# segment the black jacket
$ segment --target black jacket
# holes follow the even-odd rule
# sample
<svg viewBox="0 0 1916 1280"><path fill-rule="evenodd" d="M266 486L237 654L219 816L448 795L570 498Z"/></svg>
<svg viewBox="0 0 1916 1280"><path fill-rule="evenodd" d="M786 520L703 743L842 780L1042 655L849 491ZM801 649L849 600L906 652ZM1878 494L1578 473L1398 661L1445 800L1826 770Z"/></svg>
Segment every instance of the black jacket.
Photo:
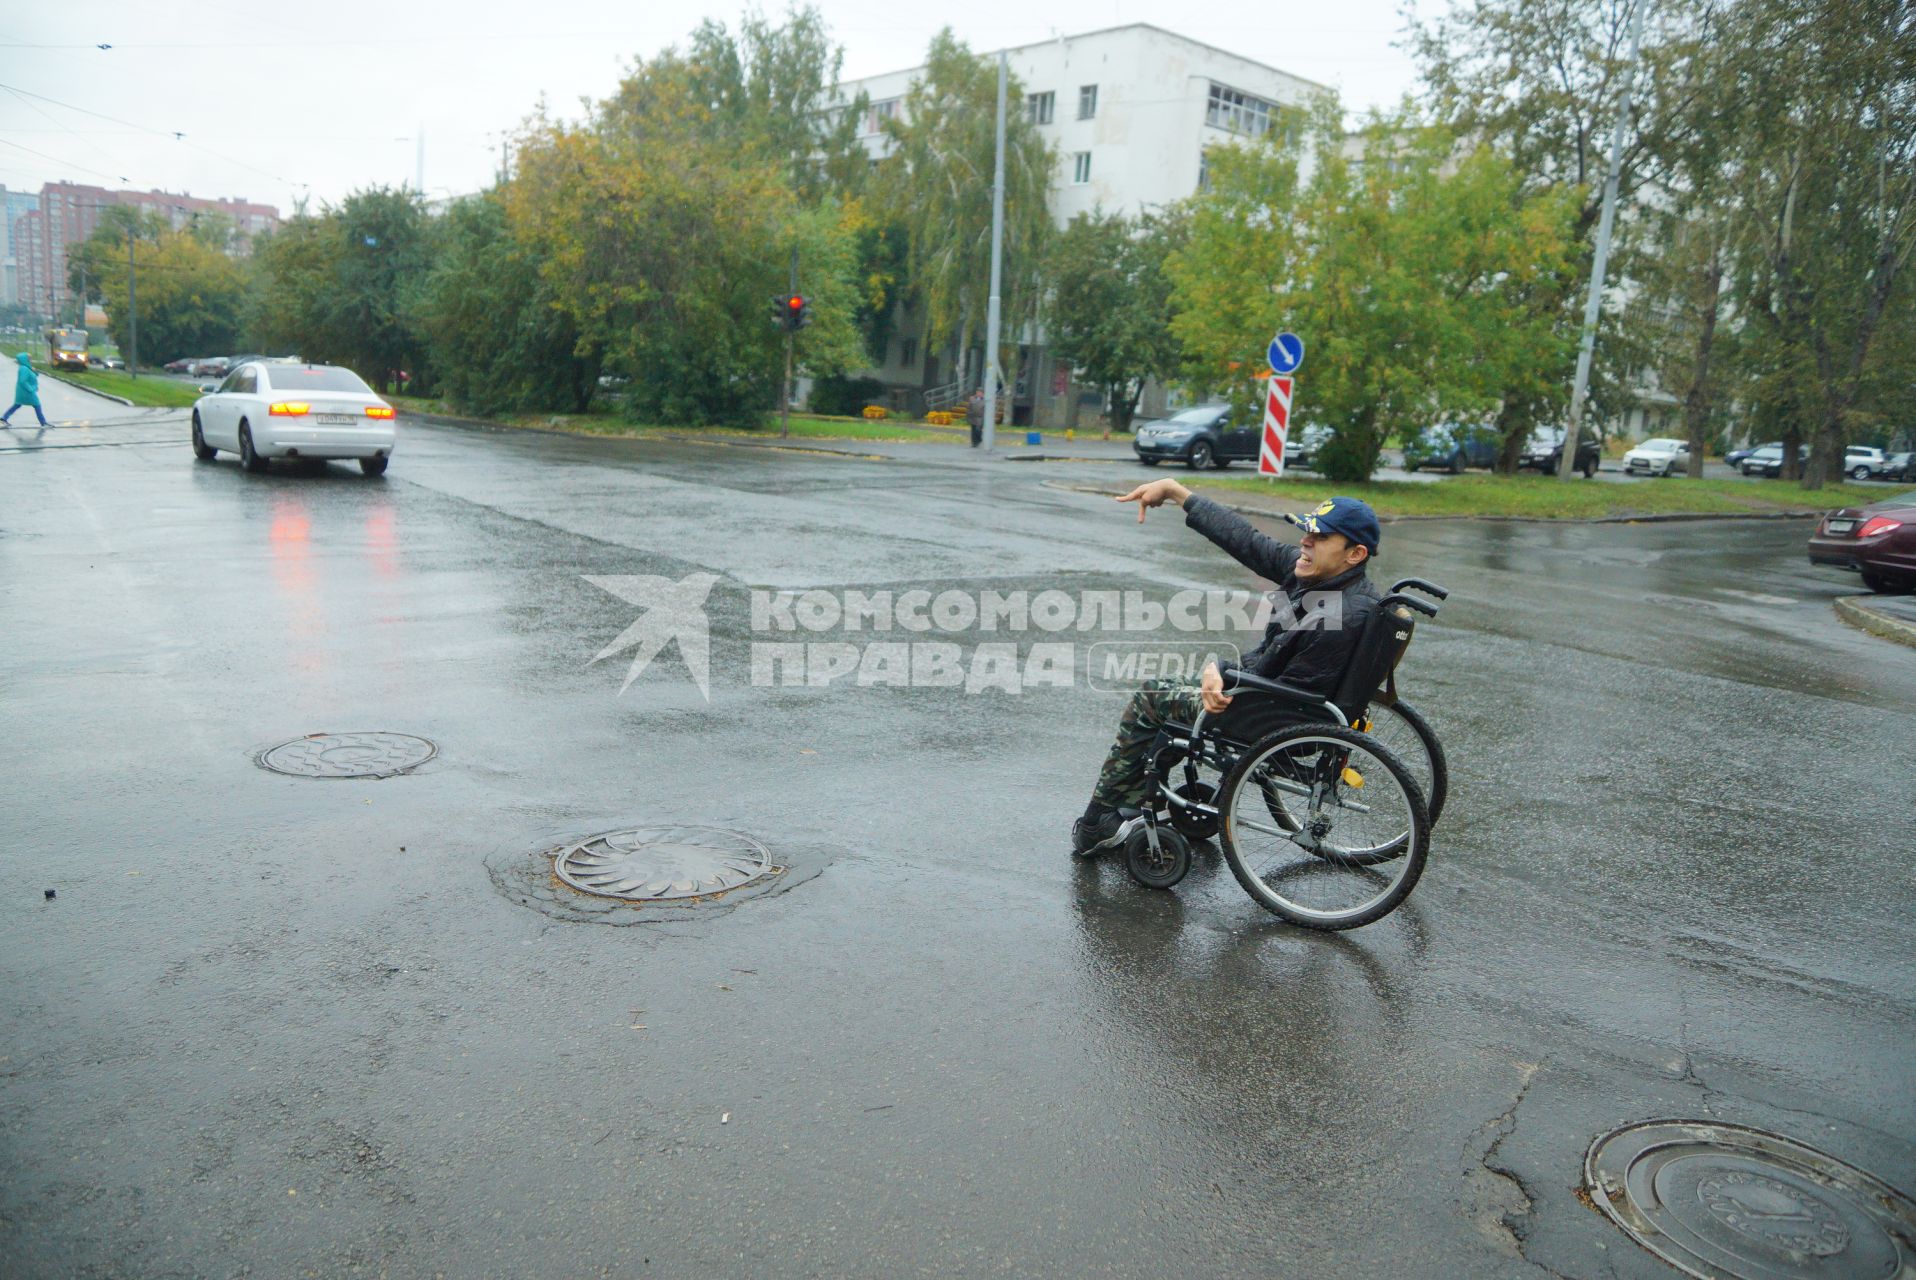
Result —
<svg viewBox="0 0 1916 1280"><path fill-rule="evenodd" d="M1332 579L1302 583L1292 573L1301 549L1259 532L1241 516L1211 500L1194 495L1184 503L1187 526L1197 530L1251 571L1274 582L1291 603L1290 614L1278 603L1261 644L1236 663L1225 660L1219 663L1228 690L1232 669L1238 666L1262 677L1280 680L1327 700L1334 694L1362 629L1382 598L1361 565ZM1342 596L1336 627L1327 626L1303 601L1307 593L1336 592Z"/></svg>

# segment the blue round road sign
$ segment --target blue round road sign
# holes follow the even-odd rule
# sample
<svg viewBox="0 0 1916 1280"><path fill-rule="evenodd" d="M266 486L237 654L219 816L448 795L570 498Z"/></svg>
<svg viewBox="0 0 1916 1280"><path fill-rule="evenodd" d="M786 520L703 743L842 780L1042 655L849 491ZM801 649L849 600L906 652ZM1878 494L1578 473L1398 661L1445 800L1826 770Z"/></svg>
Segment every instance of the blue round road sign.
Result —
<svg viewBox="0 0 1916 1280"><path fill-rule="evenodd" d="M1273 372L1279 375L1290 375L1300 366L1304 356L1304 344L1298 336L1289 332L1280 332L1273 339L1267 351L1268 360Z"/></svg>

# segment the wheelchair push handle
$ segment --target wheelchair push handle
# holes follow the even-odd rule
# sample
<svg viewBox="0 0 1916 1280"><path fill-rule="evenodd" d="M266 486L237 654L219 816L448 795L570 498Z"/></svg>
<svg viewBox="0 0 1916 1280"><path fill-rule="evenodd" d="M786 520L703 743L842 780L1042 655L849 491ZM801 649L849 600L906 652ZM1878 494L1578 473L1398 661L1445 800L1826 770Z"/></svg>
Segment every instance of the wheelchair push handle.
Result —
<svg viewBox="0 0 1916 1280"><path fill-rule="evenodd" d="M1447 600L1448 590L1423 578L1407 577L1392 584L1389 589L1390 594L1395 595L1403 592L1407 589L1413 589L1435 597L1439 601Z"/></svg>
<svg viewBox="0 0 1916 1280"><path fill-rule="evenodd" d="M1439 605L1409 594L1392 592L1380 601L1380 607L1387 607L1393 605L1402 605L1432 618L1436 617L1439 611Z"/></svg>

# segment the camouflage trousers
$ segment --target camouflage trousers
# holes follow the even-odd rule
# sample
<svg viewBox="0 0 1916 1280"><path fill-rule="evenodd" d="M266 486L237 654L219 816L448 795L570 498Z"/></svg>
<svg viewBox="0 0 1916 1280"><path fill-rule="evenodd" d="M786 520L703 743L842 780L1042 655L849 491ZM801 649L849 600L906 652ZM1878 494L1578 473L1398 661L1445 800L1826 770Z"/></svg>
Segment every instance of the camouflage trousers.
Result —
<svg viewBox="0 0 1916 1280"><path fill-rule="evenodd" d="M1198 684L1189 681L1165 679L1147 683L1133 695L1121 718L1116 739L1098 777L1093 798L1097 803L1112 807L1142 807L1148 795L1151 746L1165 723L1191 724L1202 706Z"/></svg>

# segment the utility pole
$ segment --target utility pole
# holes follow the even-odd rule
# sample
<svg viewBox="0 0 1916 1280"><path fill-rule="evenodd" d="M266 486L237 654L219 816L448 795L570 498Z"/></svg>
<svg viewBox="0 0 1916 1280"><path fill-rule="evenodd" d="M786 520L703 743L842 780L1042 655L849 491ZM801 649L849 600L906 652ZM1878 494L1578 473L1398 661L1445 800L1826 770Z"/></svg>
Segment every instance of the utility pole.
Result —
<svg viewBox="0 0 1916 1280"><path fill-rule="evenodd" d="M789 438L789 414L792 392L796 322L796 316L787 325L785 337L785 360L783 384L781 399L781 439ZM799 250L796 242L792 249L789 297L798 297L798 276Z"/></svg>
<svg viewBox="0 0 1916 1280"><path fill-rule="evenodd" d="M1001 293L1007 74L1007 55L1001 51L998 62L991 252L987 326L983 417L983 447L988 454L994 449L998 391L998 362L1001 316Z"/></svg>
<svg viewBox="0 0 1916 1280"><path fill-rule="evenodd" d="M138 360L135 245L135 234L133 224L129 222L127 233L129 272L128 293L129 350L127 360L127 370L131 378L137 379Z"/></svg>
<svg viewBox="0 0 1916 1280"><path fill-rule="evenodd" d="M1640 35L1650 0L1637 0L1632 19L1627 71L1617 118L1613 129L1589 294L1586 303L1571 402L1557 476L1567 479L1574 471L1591 368L1595 338L1612 239L1615 211L1619 190L1622 147L1630 119L1639 58Z"/></svg>

